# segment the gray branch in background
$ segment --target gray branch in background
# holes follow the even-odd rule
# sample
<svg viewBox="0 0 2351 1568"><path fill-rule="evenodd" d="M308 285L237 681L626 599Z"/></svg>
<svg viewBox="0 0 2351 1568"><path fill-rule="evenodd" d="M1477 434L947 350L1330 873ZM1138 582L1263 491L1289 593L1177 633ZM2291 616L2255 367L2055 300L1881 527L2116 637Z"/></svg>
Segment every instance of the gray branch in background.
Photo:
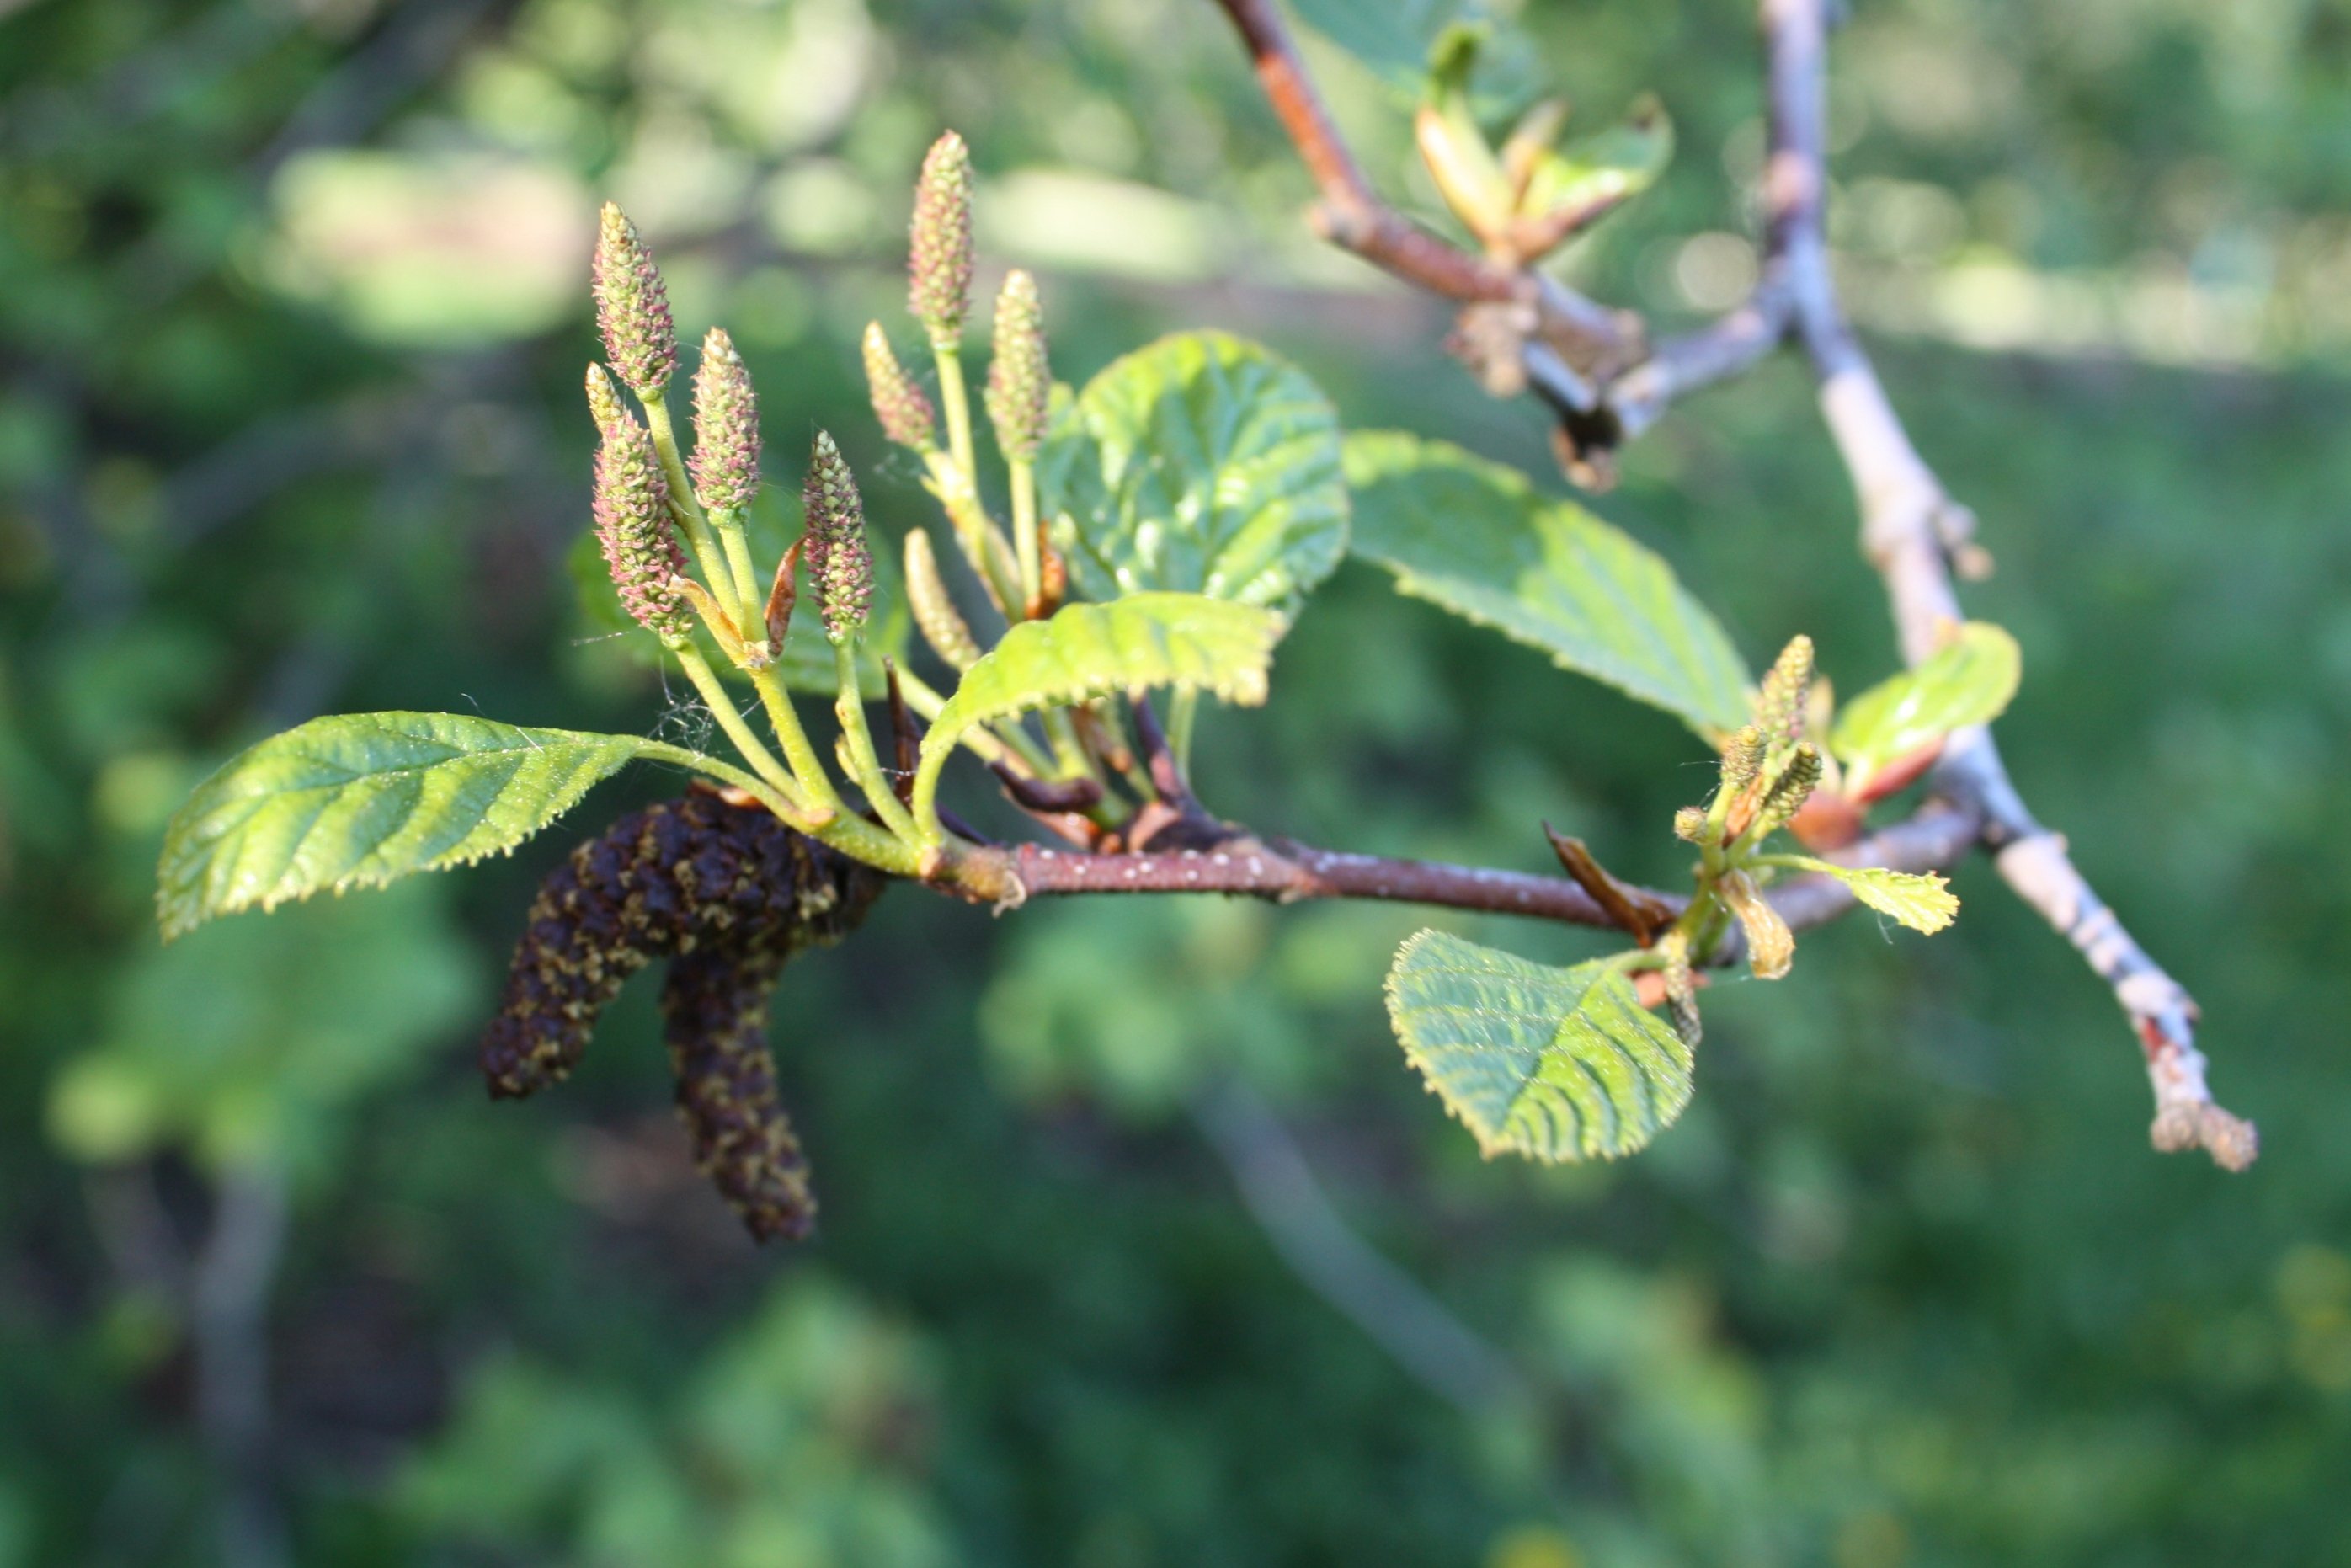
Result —
<svg viewBox="0 0 2351 1568"><path fill-rule="evenodd" d="M232 1568L276 1568L290 1560L268 1460L269 1411L268 1301L287 1227L287 1196L282 1176L272 1170L235 1170L223 1177L217 1189L212 1222L191 1271L190 1319L196 1360L198 1424L220 1485L217 1527L222 1560Z"/></svg>
<svg viewBox="0 0 2351 1568"><path fill-rule="evenodd" d="M1827 0L1762 0L1770 79L1771 131L1764 189L1769 217L1767 272L1783 277L1792 307L1792 329L1819 375L1823 414L1853 482L1862 515L1862 548L1886 583L1905 658L1915 664L1937 651L1949 627L1963 618L1950 570L1954 557L1971 547L1972 517L1954 502L1916 449L1840 309L1824 232ZM2064 838L2036 822L2011 782L1988 728L1955 735L1930 781L1935 791L1974 809L1982 818L1981 840L2007 884L2082 953L2095 973L2110 987L2140 1041L2157 1101L2151 1139L2159 1150L2204 1149L2223 1167L2239 1171L2252 1163L2259 1148L2255 1127L2213 1103L2193 1036L2199 1010L2187 990L2139 946L2071 862Z"/></svg>
<svg viewBox="0 0 2351 1568"><path fill-rule="evenodd" d="M1352 1230L1331 1201L1288 1129L1258 1092L1238 1079L1230 1078L1195 1097L1192 1113L1210 1145L1228 1167L1246 1206L1282 1260L1300 1279L1375 1343L1417 1382L1468 1414L1485 1414L1529 1397L1527 1380L1504 1354L1466 1325L1416 1281Z"/></svg>

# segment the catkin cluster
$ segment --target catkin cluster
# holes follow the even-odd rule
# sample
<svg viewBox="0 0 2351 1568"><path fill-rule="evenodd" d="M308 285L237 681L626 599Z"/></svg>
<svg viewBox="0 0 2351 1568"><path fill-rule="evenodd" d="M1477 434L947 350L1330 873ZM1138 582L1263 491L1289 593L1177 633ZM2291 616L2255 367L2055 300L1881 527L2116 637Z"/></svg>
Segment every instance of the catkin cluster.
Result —
<svg viewBox="0 0 2351 1568"><path fill-rule="evenodd" d="M776 1091L774 1067L762 1030L767 1000L786 960L803 947L833 943L858 925L886 879L781 824L770 813L700 790L629 815L580 848L542 883L511 965L500 1007L480 1046L480 1062L494 1097L521 1097L562 1080L580 1060L598 1017L629 977L656 957L673 960L662 1003L681 1111L693 1135L698 1165L758 1238L805 1236L814 1217L805 1163Z"/></svg>

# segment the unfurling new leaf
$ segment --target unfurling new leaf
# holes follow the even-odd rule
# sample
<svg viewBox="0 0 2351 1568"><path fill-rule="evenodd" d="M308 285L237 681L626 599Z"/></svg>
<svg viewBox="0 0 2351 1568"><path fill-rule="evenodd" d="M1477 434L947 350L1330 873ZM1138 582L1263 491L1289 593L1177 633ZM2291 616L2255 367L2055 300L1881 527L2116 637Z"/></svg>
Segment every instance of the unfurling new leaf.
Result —
<svg viewBox="0 0 2351 1568"><path fill-rule="evenodd" d="M1859 796L1872 772L1955 730L1991 721L2002 712L2016 692L2021 676L2021 653L2013 637L2002 628L1987 622L1969 622L1941 649L1916 667L1865 691L1845 705L1830 737L1831 750L1849 767L1845 792Z"/></svg>
<svg viewBox="0 0 2351 1568"><path fill-rule="evenodd" d="M1672 1028L1640 1006L1633 985L1616 965L1599 959L1566 968L1552 967L1429 929L1411 937L1398 952L1386 985L1390 1016L1408 1059L1489 1156L1510 1152L1552 1163L1625 1155L1641 1149L1679 1115L1692 1093L1692 1053Z"/></svg>
<svg viewBox="0 0 2351 1568"><path fill-rule="evenodd" d="M1795 870L1830 875L1845 885L1861 903L1889 915L1906 926L1927 935L1948 927L1956 917L1960 903L1948 889L1946 878L1938 873L1912 873L1884 868L1852 868L1813 857L1790 855L1771 857L1770 863Z"/></svg>

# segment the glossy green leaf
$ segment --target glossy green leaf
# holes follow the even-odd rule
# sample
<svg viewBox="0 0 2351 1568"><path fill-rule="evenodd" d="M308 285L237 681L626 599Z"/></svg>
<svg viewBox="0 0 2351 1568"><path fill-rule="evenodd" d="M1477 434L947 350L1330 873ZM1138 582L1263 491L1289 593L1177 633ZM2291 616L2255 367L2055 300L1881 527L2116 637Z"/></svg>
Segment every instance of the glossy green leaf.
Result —
<svg viewBox="0 0 2351 1568"><path fill-rule="evenodd" d="M1293 616L1308 592L1333 570L1347 549L1348 510L1336 412L1310 378L1268 350L1227 334L1201 331L1167 337L1111 364L1087 385L1060 419L1038 467L1041 502L1080 593L1099 601L1149 590L1184 591L1264 605Z"/></svg>
<svg viewBox="0 0 2351 1568"><path fill-rule="evenodd" d="M1443 443L1383 431L1350 435L1345 443L1347 476L1355 498L1354 552L1395 572L1398 588L1546 652L1562 666L1591 676L1680 717L1704 736L1736 728L1748 717L1747 673L1719 624L1681 585L1662 559L1620 530L1571 503L1541 496L1516 472Z"/></svg>
<svg viewBox="0 0 2351 1568"><path fill-rule="evenodd" d="M1951 925L1959 910L1959 900L1948 891L1947 879L1938 873L1912 873L1884 868L1855 868L1808 856L1771 856L1771 863L1791 869L1829 875L1846 885L1860 902L1892 917L1907 927L1928 935L1938 932Z"/></svg>
<svg viewBox="0 0 2351 1568"><path fill-rule="evenodd" d="M1692 1052L1668 1025L1640 1005L1631 982L1616 966L1601 959L1562 968L1542 965L1437 931L1426 929L1402 945L1385 987L1391 1019L1410 1061L1489 1156L1510 1152L1553 1164L1621 1155L1640 1150L1678 1116L1692 1093Z"/></svg>
<svg viewBox="0 0 2351 1568"><path fill-rule="evenodd" d="M1841 709L1830 737L1831 750L1853 770L1847 780L1848 791L1857 790L1867 774L1955 730L1989 722L2004 710L2017 689L2021 676L2021 652L2013 637L2002 628L1987 622L1968 622L1947 645L1921 664L1861 694Z"/></svg>
<svg viewBox="0 0 2351 1568"><path fill-rule="evenodd" d="M167 828L159 873L158 908L164 936L174 937L217 915L256 906L265 909L319 892L382 884L408 873L467 863L510 849L569 809L590 788L639 755L675 750L636 737L521 727L468 716L398 712L321 717L265 741L230 760L198 787Z"/></svg>
<svg viewBox="0 0 2351 1568"><path fill-rule="evenodd" d="M1674 143L1672 123L1656 99L1644 97L1633 106L1623 122L1542 154L1536 162L1520 210L1537 214L1564 209L1590 212L1609 207L1646 190L1663 173L1670 160Z"/></svg>

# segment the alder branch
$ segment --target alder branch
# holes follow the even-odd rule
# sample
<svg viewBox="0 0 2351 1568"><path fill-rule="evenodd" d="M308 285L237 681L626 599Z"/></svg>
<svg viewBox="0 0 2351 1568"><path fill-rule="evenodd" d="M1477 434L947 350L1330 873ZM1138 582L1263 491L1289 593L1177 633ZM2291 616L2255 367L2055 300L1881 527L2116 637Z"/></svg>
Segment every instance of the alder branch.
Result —
<svg viewBox="0 0 2351 1568"><path fill-rule="evenodd" d="M1031 843L975 852L963 869L964 884L1010 905L1034 897L1116 894L1213 894L1250 895L1282 904L1340 899L1406 903L1618 930L1622 925L1582 885L1571 879L1495 869L1334 851L1277 836L1261 837L1237 828L1213 846L1098 853ZM1931 800L1917 814L1825 857L1845 864L1918 873L1946 869L1980 837L1981 818L1970 808ZM1774 885L1770 897L1794 930L1825 925L1856 906L1842 883L1825 875L1806 873ZM1687 895L1627 885L1631 896L1680 914ZM1734 936L1706 959L1717 967L1737 961L1742 951Z"/></svg>
<svg viewBox="0 0 2351 1568"><path fill-rule="evenodd" d="M1270 99L1323 196L1315 225L1324 236L1426 291L1471 306L1515 304L1532 313L1520 383L1486 375L1491 391L1531 386L1558 411L1572 471L1605 480L1604 450L1649 428L1679 396L1744 371L1791 338L1802 345L1818 375L1823 415L1854 483L1863 518L1863 549L1884 580L1906 659L1915 664L1931 653L1960 614L1951 568L1980 565L1969 511L1953 502L1915 448L1840 308L1825 240L1825 69L1831 0L1761 0L1771 116L1765 178L1766 246L1759 286L1749 302L1714 323L1641 354L1638 319L1608 309L1541 276L1468 255L1414 226L1378 200L1331 120L1269 0L1217 0L1238 29ZM1970 825L1948 855L1915 868L1941 868L1971 842L1989 849L2005 883L2078 950L2112 990L2140 1039L2157 1102L2151 1138L2160 1150L2202 1147L2224 1168L2243 1169L2258 1153L2255 1127L2213 1103L2193 1033L2199 1012L2188 991L2142 949L2071 862L2064 838L2037 823L2017 792L1987 729L1952 736L1930 786L1948 809L1912 820L1921 838ZM1552 917L1593 925L1599 907L1573 883L1409 862L1383 862L1270 844L1254 884L1228 889L1277 897L1404 896L1465 908L1549 910ZM1774 892L1793 926L1851 906L1843 888L1794 883ZM1165 869L1123 862L1110 871L1117 883L1157 878ZM1099 891L1102 885L1060 887L1058 868L1028 892Z"/></svg>

